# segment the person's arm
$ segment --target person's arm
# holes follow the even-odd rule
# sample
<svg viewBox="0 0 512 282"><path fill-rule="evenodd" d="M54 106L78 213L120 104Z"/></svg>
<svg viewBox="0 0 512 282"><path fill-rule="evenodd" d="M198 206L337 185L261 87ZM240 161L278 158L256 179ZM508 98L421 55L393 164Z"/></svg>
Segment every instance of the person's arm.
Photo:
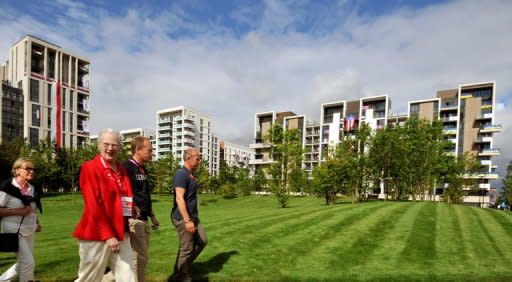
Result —
<svg viewBox="0 0 512 282"><path fill-rule="evenodd" d="M4 191L0 191L0 217L17 216L25 216L29 215L32 211L32 210L31 206L26 206L22 208L8 208L6 207L9 195L5 192Z"/></svg>
<svg viewBox="0 0 512 282"><path fill-rule="evenodd" d="M181 187L177 187L175 188L176 200L177 206L180 213L185 224L186 230L191 233L195 233L195 226L188 212L186 204L184 197L185 195L186 189L185 189Z"/></svg>
<svg viewBox="0 0 512 282"><path fill-rule="evenodd" d="M22 208L0 208L0 217L17 216L26 216L32 213L32 209L30 206L26 206Z"/></svg>

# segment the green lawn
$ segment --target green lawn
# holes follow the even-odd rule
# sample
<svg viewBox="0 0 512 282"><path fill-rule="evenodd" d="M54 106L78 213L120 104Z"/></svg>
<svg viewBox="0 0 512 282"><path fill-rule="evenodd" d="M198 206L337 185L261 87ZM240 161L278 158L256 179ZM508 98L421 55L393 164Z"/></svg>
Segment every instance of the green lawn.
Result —
<svg viewBox="0 0 512 282"><path fill-rule="evenodd" d="M277 207L277 202L273 197L251 196L228 200L220 197L201 195L200 213L210 243L192 267L195 279L224 280L327 280L437 280L512 281L512 214L501 211L427 202L388 202L378 201L354 205L346 203L330 206L324 205L321 199L309 197L291 199L291 208L282 209ZM36 236L36 277L42 281L70 281L75 278L78 266L78 256L77 245L71 235L82 211L82 200L80 195L76 195L74 201L70 195L43 198L44 213L41 217L43 232ZM148 273L150 281L166 281L172 270L177 249L177 236L169 221L169 212L173 200L167 196L158 199L154 195L156 213L161 222L161 229L152 235ZM12 254L0 253L0 271L4 271L15 259Z"/></svg>

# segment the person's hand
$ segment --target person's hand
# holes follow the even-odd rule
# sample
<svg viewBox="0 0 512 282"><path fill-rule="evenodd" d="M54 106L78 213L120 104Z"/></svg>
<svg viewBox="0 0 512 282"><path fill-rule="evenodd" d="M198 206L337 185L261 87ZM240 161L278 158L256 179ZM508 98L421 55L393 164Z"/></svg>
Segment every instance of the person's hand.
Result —
<svg viewBox="0 0 512 282"><path fill-rule="evenodd" d="M17 209L17 215L22 216L26 216L33 212L32 207L30 206L24 206L26 207Z"/></svg>
<svg viewBox="0 0 512 282"><path fill-rule="evenodd" d="M106 242L107 246L113 251L111 252L118 253L120 251L120 247L119 242L115 237L112 237L106 240Z"/></svg>
<svg viewBox="0 0 512 282"><path fill-rule="evenodd" d="M38 222L37 225L35 232L40 232L42 229L42 227Z"/></svg>
<svg viewBox="0 0 512 282"><path fill-rule="evenodd" d="M195 231L195 226L193 221L191 220L185 223L186 231L192 233L196 232Z"/></svg>
<svg viewBox="0 0 512 282"><path fill-rule="evenodd" d="M151 218L152 226L153 230L157 230L159 226L160 223L159 222L155 215L152 215Z"/></svg>

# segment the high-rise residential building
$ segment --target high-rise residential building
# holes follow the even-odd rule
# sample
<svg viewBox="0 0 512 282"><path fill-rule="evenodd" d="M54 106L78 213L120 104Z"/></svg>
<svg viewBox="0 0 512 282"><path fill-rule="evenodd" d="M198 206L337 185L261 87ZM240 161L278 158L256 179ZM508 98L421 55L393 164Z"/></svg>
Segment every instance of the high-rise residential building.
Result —
<svg viewBox="0 0 512 282"><path fill-rule="evenodd" d="M4 140L23 139L23 108L24 102L22 89L11 86L8 81L4 80L1 85L0 106L0 140Z"/></svg>
<svg viewBox="0 0 512 282"><path fill-rule="evenodd" d="M282 125L285 117L295 116L294 112L277 112L272 111L266 112L256 113L255 117L254 138L254 143L251 143L249 147L255 150L255 158L252 160L250 160L250 164L254 167L255 170L264 169L268 168L273 161L271 154L271 144L265 139L270 130L276 122Z"/></svg>
<svg viewBox="0 0 512 282"><path fill-rule="evenodd" d="M249 165L250 160L254 159L255 154L254 150L248 147L228 142L224 141L220 141L219 143L220 161L225 161L228 166L234 166L242 168L251 168Z"/></svg>
<svg viewBox="0 0 512 282"><path fill-rule="evenodd" d="M120 133L122 136L122 145L125 150L131 154L131 142L135 137L140 136L146 137L150 139L150 143L154 140L155 132L154 130L145 128L135 128L131 129L121 130ZM155 152L153 150L153 156L155 159L156 155ZM154 145L152 149L155 149Z"/></svg>
<svg viewBox="0 0 512 282"><path fill-rule="evenodd" d="M161 158L172 153L173 156L181 161L185 150L192 147L197 149L201 155L203 162L207 162L208 171L213 175L217 174L219 161L219 148L218 139L213 132L210 118L205 114L189 107L185 106L180 106L157 111L156 148L156 158Z"/></svg>
<svg viewBox="0 0 512 282"><path fill-rule="evenodd" d="M493 134L501 131L501 126L495 123L495 116L494 112L496 95L495 82L462 84L458 88L438 91L436 98L408 102L408 114L391 114L391 101L388 95L366 97L351 101L343 100L321 104L320 111L320 123L310 123L305 117L288 112L280 119L275 112L264 112L255 114L255 143L250 145L256 152L255 160L249 162L256 169L263 168L272 163L271 154L271 145L262 138L277 120L284 125L284 129L291 128L299 128L303 132L304 156L304 169L310 177L313 169L327 158L330 149L342 142L345 136L354 134L363 123L367 123L374 132L389 126L403 125L408 119L413 116L430 121L439 120L443 123L443 132L445 137L452 144L447 153L457 157L466 153L475 157L482 166L480 173L464 175L466 190L465 202L484 206L491 202L491 181L499 178L496 172L497 167L492 161L492 157L500 155L500 150L495 147ZM479 189L475 192L469 188L476 179ZM441 192L434 198L439 201ZM385 191L381 186L381 197Z"/></svg>
<svg viewBox="0 0 512 282"><path fill-rule="evenodd" d="M465 183L467 188L466 193L465 202L486 206L490 201L491 181L498 179L497 166L493 163L492 158L500 155L500 149L495 147L494 133L501 132L501 125L495 123L495 115L496 83L492 81L490 82L463 84L455 89L444 90L436 92L440 106L433 109L438 109L441 121L443 122L443 131L446 137L453 144L450 149L450 153L455 156L461 156L466 153L475 158L482 167L480 172L476 173L468 173L464 175ZM469 188L472 181L477 181L478 187L478 191L473 191ZM420 108L419 115L422 113Z"/></svg>
<svg viewBox="0 0 512 282"><path fill-rule="evenodd" d="M37 145L40 139L55 140L58 146L71 147L80 146L89 142L89 99L91 95L89 85L91 75L90 70L90 62L87 58L70 53L59 46L28 34L13 45L9 51L9 58L3 74L12 85L22 89L24 99L23 114L23 136L33 146Z"/></svg>

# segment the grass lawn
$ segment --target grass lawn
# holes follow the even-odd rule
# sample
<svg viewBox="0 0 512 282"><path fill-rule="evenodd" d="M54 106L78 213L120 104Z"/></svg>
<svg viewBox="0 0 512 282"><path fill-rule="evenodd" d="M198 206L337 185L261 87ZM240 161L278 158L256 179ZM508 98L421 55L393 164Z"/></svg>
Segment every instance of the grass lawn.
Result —
<svg viewBox="0 0 512 282"><path fill-rule="evenodd" d="M208 245L192 267L193 278L207 280L403 280L512 281L512 214L501 211L427 202L388 202L378 201L353 205L346 203L330 206L324 205L321 199L309 197L291 199L291 208L279 209L275 197L251 196L228 200L217 196L201 195L199 211L209 240ZM44 232L37 234L35 251L36 267L36 278L42 281L72 281L76 276L79 261L77 244L71 235L82 211L82 200L78 193L73 201L70 195L43 198L44 214L40 217ZM169 220L169 212L172 205L172 198L167 196L153 196L155 211L161 223L160 231L152 233L148 277L150 281L166 281L172 270L178 246L176 233ZM8 268L15 260L14 254L0 253L0 273Z"/></svg>

